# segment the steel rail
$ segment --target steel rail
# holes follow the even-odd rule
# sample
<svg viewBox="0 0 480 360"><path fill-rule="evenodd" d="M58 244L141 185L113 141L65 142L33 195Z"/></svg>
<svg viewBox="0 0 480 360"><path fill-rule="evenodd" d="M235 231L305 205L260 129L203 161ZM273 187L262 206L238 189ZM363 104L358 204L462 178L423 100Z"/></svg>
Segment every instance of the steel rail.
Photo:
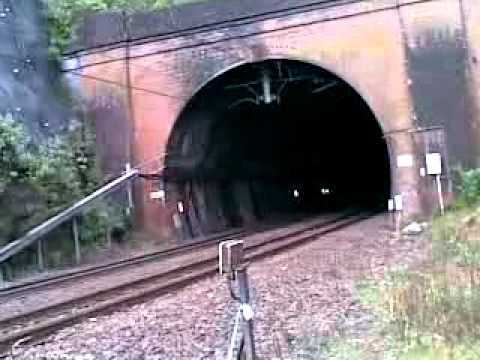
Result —
<svg viewBox="0 0 480 360"><path fill-rule="evenodd" d="M165 257L187 253L190 251L197 250L212 244L217 244L221 241L228 240L233 238L246 237L253 234L257 234L271 230L278 226L267 224L255 228L248 231L244 229L236 229L215 234L194 240L190 243L161 250L141 255L97 265L65 272L57 275L49 276L36 280L29 281L17 284L0 289L0 300L4 300L12 295L16 296L25 292L62 284L74 280L80 280L91 276L122 269L132 266L157 260ZM286 226L292 225L292 223L281 223ZM300 221L307 221L304 218Z"/></svg>
<svg viewBox="0 0 480 360"><path fill-rule="evenodd" d="M191 243L173 247L129 258L98 265L75 270L31 281L21 283L10 286L4 288L0 288L0 299L4 299L7 296L18 295L30 291L62 284L73 280L77 280L110 271L120 269L160 259L161 258L182 253L192 249L196 249L200 246L216 243L220 240L226 240L233 237L237 237L244 234L244 231L239 229L226 232L224 232L199 239Z"/></svg>
<svg viewBox="0 0 480 360"><path fill-rule="evenodd" d="M214 274L218 268L216 249L217 245L212 245L211 250L212 254L208 255L203 259L196 259L192 262L145 278L119 285L110 289L102 289L95 294L91 294L62 303L0 321L0 328L8 329L14 326L19 327L18 322L28 323L26 327L21 328L0 336L0 355L8 350L11 345L18 341L35 341L64 327L94 315L107 313L118 310L120 306L134 304L172 290L177 289L207 276ZM253 261L301 245L318 238L318 236L327 234L372 217L375 213L363 213L359 214L344 214L330 220L310 225L276 236L271 236L251 244L246 243L246 260ZM41 321L37 320L43 316L47 320ZM70 308L70 313L66 313Z"/></svg>
<svg viewBox="0 0 480 360"><path fill-rule="evenodd" d="M4 299L8 296L21 294L27 291L58 285L74 280L79 280L93 275L97 275L117 269L120 269L160 259L164 257L180 254L211 244L217 244L218 242L242 236L245 237L252 234L270 230L279 225L269 224L263 224L250 229L238 228L220 232L207 236L200 237L192 239L190 243L175 246L131 257L91 266L66 271L59 274L43 277L39 279L17 283L0 289L0 299ZM290 225L288 222L283 225Z"/></svg>

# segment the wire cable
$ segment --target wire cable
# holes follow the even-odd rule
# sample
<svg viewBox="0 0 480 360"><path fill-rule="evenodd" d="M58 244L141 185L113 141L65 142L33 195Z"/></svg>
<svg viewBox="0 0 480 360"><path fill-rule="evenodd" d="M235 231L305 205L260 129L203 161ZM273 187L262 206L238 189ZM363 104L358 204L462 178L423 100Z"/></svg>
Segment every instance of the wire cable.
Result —
<svg viewBox="0 0 480 360"><path fill-rule="evenodd" d="M332 17L294 24L273 29L250 32L245 34L227 37L220 39L200 42L188 45L172 47L143 54L130 56L130 59L138 59L150 56L176 52L176 51L189 50L196 48L209 46L234 40L240 40L252 37L252 36L265 35L285 30L289 30L301 27L313 25L321 23L363 15L396 9L397 5L392 5L372 10L366 10L352 14L343 15L336 17ZM73 71L100 65L103 65L126 60L125 57L119 57L115 59L105 60L77 66L77 67L64 69L61 71L66 72ZM420 3L432 2L438 0L417 0L417 1L402 5L403 6L408 6ZM349 2L352 3L361 2L364 0L357 0ZM155 42L160 40L152 40L147 43ZM138 46L143 44L134 44L130 46Z"/></svg>
<svg viewBox="0 0 480 360"><path fill-rule="evenodd" d="M141 45L143 41L149 42L153 39L158 40L164 40L181 36L191 36L205 32L247 25L262 21L276 19L287 16L318 10L318 8L327 8L350 4L365 1L363 0L322 0L309 3L276 10L267 11L249 15L240 16L235 18L194 26L180 30L157 33L130 39L129 41L133 41ZM64 56L72 56L84 52L95 50L105 51L104 48L109 48L106 50L112 50L122 46L129 40L124 39L90 47L87 47L64 53ZM253 21L247 22L249 20Z"/></svg>
<svg viewBox="0 0 480 360"><path fill-rule="evenodd" d="M184 100L188 98L182 97L168 94L154 90L135 86L131 86L129 87L119 82L111 80L98 77L93 75L83 74L79 72L75 71L70 71L72 72L67 73L73 75L80 77L105 83L125 88L129 88L140 91L159 96L172 98L175 99L179 99Z"/></svg>

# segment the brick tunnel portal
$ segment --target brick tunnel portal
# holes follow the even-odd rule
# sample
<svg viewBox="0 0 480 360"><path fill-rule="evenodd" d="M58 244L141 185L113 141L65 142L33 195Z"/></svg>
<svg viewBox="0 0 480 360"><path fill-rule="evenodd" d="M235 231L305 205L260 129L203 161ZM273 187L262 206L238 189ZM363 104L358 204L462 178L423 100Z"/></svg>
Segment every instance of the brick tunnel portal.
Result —
<svg viewBox="0 0 480 360"><path fill-rule="evenodd" d="M317 66L294 60L267 60L260 62L243 64L228 71L210 81L197 92L184 109L177 120L169 140L164 177L167 198L174 201L184 229L188 229L188 236L195 236L259 221L273 221L326 212L385 206L391 190L389 151L377 119L360 95L347 83L333 74Z"/></svg>

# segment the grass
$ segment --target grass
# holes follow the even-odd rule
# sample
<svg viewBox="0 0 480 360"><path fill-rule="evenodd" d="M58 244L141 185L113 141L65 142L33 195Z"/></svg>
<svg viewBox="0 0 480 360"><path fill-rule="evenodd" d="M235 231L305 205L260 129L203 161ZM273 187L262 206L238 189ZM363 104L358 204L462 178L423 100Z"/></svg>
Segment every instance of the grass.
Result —
<svg viewBox="0 0 480 360"><path fill-rule="evenodd" d="M357 284L357 293L363 305L377 315L377 329L384 339L384 359L414 360L467 360L480 359L480 281L480 208L468 206L459 206L452 209L443 217L437 217L433 220L430 233L432 253L430 262L415 270L400 268L390 270L380 282L366 280Z"/></svg>
<svg viewBox="0 0 480 360"><path fill-rule="evenodd" d="M357 283L356 294L363 307L374 314L375 320L370 333L362 340L350 338L346 335L330 339L305 338L301 347L307 350L312 360L330 359L345 360L349 359L362 360L469 360L480 359L480 287L480 210L472 207L452 208L445 216L434 218L430 232L432 255L428 262L415 269L399 266L388 270L381 281L365 279ZM376 352L369 348L372 337L376 344L380 343L381 352Z"/></svg>
<svg viewBox="0 0 480 360"><path fill-rule="evenodd" d="M445 215L434 217L428 234L430 254L428 261L415 269L399 266L389 269L381 280L365 279L357 283L355 294L365 310L373 315L374 320L371 329L354 338L346 333L330 339L323 338L321 344L312 337L304 345L314 351L309 359L315 360L326 359L385 360L475 360L480 359L480 208L480 169L459 172L460 181L458 201L450 207Z"/></svg>

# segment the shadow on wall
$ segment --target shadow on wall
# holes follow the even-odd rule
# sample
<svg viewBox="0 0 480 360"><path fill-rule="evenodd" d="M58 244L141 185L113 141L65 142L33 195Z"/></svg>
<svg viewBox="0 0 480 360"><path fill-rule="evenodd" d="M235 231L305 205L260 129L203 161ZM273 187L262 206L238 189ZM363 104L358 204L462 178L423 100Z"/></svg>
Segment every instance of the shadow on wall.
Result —
<svg viewBox="0 0 480 360"><path fill-rule="evenodd" d="M5 15L0 18L0 76L0 113L11 113L25 124L34 138L53 133L63 129L67 124L69 112L62 102L60 91L60 86L56 87L51 84L60 84L59 72L49 60L47 24L40 1L24 0L9 1L9 6L5 5L1 13Z"/></svg>

